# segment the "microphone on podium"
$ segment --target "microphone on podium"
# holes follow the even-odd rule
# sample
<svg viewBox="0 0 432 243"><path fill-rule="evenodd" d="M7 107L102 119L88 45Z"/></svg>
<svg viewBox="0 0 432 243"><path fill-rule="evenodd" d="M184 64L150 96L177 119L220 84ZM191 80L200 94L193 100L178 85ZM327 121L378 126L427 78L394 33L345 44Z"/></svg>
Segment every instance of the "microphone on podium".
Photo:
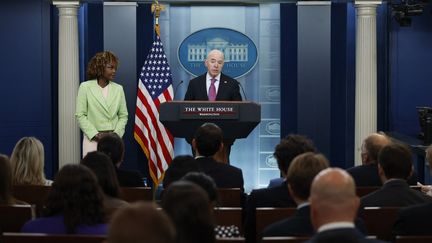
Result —
<svg viewBox="0 0 432 243"><path fill-rule="evenodd" d="M239 81L235 80L240 87L242 91L245 101L247 100L247 99L244 89L242 85Z"/></svg>
<svg viewBox="0 0 432 243"><path fill-rule="evenodd" d="M185 81L181 80L176 86L174 92L174 94L172 99L174 100L176 94L180 85Z"/></svg>

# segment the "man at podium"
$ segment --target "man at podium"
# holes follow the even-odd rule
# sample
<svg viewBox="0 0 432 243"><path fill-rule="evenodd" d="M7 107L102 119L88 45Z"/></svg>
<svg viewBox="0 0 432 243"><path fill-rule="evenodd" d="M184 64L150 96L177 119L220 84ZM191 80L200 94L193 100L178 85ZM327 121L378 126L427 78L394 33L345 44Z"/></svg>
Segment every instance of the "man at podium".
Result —
<svg viewBox="0 0 432 243"><path fill-rule="evenodd" d="M224 65L224 55L222 51L214 49L209 52L205 61L205 65L207 69L206 73L189 81L188 89L187 89L184 100L220 101L242 101L242 98L240 94L239 83L238 81L226 75L221 72ZM234 139L226 139L223 141L224 145L224 149L218 157L223 162L229 163L229 156L232 144L234 143Z"/></svg>
<svg viewBox="0 0 432 243"><path fill-rule="evenodd" d="M206 73L193 79L189 81L188 88L184 100L192 100L225 101L241 101L242 99L239 90L239 85L238 81L232 78L221 73L222 69L224 65L224 54L219 50L211 50L208 54L205 61L205 65L207 69Z"/></svg>

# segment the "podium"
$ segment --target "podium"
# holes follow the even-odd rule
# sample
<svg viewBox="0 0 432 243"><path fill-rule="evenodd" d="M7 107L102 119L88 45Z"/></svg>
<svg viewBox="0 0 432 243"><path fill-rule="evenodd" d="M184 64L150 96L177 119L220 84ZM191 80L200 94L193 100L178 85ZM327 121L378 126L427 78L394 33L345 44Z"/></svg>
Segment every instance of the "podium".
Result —
<svg viewBox="0 0 432 243"><path fill-rule="evenodd" d="M224 140L232 140L240 138L246 138L251 132L261 121L261 109L260 105L253 102L235 101L171 101L160 104L159 119L162 124L167 127L174 137L185 138L189 141L193 138L195 132L198 127L207 122L215 123L221 128L224 134Z"/></svg>

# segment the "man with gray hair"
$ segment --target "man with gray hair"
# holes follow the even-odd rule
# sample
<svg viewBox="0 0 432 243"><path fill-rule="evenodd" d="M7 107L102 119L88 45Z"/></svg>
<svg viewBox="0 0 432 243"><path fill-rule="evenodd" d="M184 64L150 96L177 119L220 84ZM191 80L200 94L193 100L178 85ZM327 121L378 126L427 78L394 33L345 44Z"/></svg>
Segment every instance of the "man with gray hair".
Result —
<svg viewBox="0 0 432 243"><path fill-rule="evenodd" d="M377 133L371 133L363 142L361 148L361 155L362 165L357 166L347 169L347 171L353 178L355 182L357 187L374 186L378 187L382 185L381 179L378 173L378 155L381 149L385 146L391 143L391 141L385 134ZM416 185L417 181L417 174L413 173L407 180L410 185Z"/></svg>
<svg viewBox="0 0 432 243"><path fill-rule="evenodd" d="M310 196L309 200L311 209L311 218L312 224L317 233L307 242L381 242L381 241L366 239L364 235L354 227L354 220L356 217L360 202L355 190L355 184L353 178L344 170L337 168L328 168L320 172L314 179L312 183Z"/></svg>
<svg viewBox="0 0 432 243"><path fill-rule="evenodd" d="M189 81L188 88L184 100L198 100L221 101L241 101L242 99L239 90L239 86L238 81L222 73L222 69L224 65L224 55L222 51L214 49L207 53L207 57L204 63L207 69L206 73L193 79Z"/></svg>

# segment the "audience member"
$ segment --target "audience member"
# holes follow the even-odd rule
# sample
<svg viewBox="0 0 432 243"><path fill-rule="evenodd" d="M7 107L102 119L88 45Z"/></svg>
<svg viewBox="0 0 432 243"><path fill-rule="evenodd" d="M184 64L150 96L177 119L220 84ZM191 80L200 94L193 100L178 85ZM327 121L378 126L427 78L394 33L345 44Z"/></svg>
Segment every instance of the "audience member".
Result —
<svg viewBox="0 0 432 243"><path fill-rule="evenodd" d="M206 191L210 201L210 207L213 208L218 206L218 194L216 185L213 179L209 176L201 172L188 172L181 180L185 181L189 181L196 184ZM238 227L234 225L215 225L215 231L216 237L223 238L240 237L240 231Z"/></svg>
<svg viewBox="0 0 432 243"><path fill-rule="evenodd" d="M311 221L313 226L317 233L308 241L312 243L317 242L323 243L338 242L382 242L377 240L366 239L364 235L354 227L354 220L356 216L359 205L359 199L356 195L354 179L348 173L341 169L335 168L327 168L319 173L314 179L312 183L309 201L310 205Z"/></svg>
<svg viewBox="0 0 432 243"><path fill-rule="evenodd" d="M121 137L115 133L107 133L98 140L97 146L97 150L106 154L110 157L115 166L116 176L117 174L118 181L121 187L144 187L143 177L139 171L134 170L130 170L120 169L122 163L124 158L124 143Z"/></svg>
<svg viewBox="0 0 432 243"><path fill-rule="evenodd" d="M199 163L191 156L189 155L179 155L174 158L165 172L165 175L163 181L163 188L168 188L168 187L171 183L179 180L189 172L197 172L201 171Z"/></svg>
<svg viewBox="0 0 432 243"><path fill-rule="evenodd" d="M349 168L346 172L350 173L354 180L357 187L368 186L381 186L382 182L379 176L378 171L378 164L377 160L379 151L385 146L391 143L390 139L386 136L378 133L374 133L365 138L361 146L361 159L362 165Z"/></svg>
<svg viewBox="0 0 432 243"><path fill-rule="evenodd" d="M200 187L194 183L186 181L178 181L172 183L165 191L161 204L163 208L173 221L177 231L177 243L214 243L215 241L214 225L212 212L210 206L210 202L206 192Z"/></svg>
<svg viewBox="0 0 432 243"><path fill-rule="evenodd" d="M314 232L310 218L310 208L308 200L310 193L310 187L315 176L322 170L329 167L329 163L323 154L315 154L311 152L307 152L296 157L291 163L286 176L288 184L288 189L290 194L293 198L297 205L297 210L293 216L273 224L265 228L262 234L264 236L309 236L314 234Z"/></svg>
<svg viewBox="0 0 432 243"><path fill-rule="evenodd" d="M242 171L238 168L231 165L217 162L213 157L219 150L223 148L223 132L216 124L210 123L206 123L197 129L197 130L192 141L192 146L196 153L196 158L203 172L207 174L213 178L219 188L240 188L243 192L244 188L244 184Z"/></svg>
<svg viewBox="0 0 432 243"><path fill-rule="evenodd" d="M12 176L14 185L51 185L53 181L45 179L44 170L44 149L43 145L37 138L33 137L23 137L18 141L13 150L10 160L12 168Z"/></svg>
<svg viewBox="0 0 432 243"><path fill-rule="evenodd" d="M426 150L426 158L425 158L429 166L430 171L431 169L431 175L432 173L432 145L430 145ZM432 196L432 186L430 185L423 185L420 183L417 184L420 186L421 186L421 191L425 193L426 195L431 196Z"/></svg>
<svg viewBox="0 0 432 243"><path fill-rule="evenodd" d="M274 154L273 154L276 159L278 167L282 177L273 179L269 183L268 188L276 187L281 185L286 186L284 183L286 176L287 171L292 160L297 156L304 153L309 152L315 152L316 150L312 141L308 138L306 136L294 134L290 134L281 140L279 144L275 148Z"/></svg>
<svg viewBox="0 0 432 243"><path fill-rule="evenodd" d="M22 204L26 204L28 203L15 199L12 195L12 174L11 167L9 159L6 155L0 154L0 205L7 205Z"/></svg>
<svg viewBox="0 0 432 243"><path fill-rule="evenodd" d="M109 227L108 239L108 243L141 243L145 242L154 243L171 243L175 242L176 233L175 228L173 223L166 213L162 210L158 210L155 205L149 202L137 202L139 203L134 203L122 208L115 212Z"/></svg>
<svg viewBox="0 0 432 243"><path fill-rule="evenodd" d="M398 215L393 228L393 233L396 237L396 235L432 235L432 230L431 232L432 224L431 220L432 214L432 202L428 202L430 203L421 204L403 208L399 209Z"/></svg>
<svg viewBox="0 0 432 243"><path fill-rule="evenodd" d="M430 219L432 218L432 202L428 202L430 203L421 204L408 207L400 209L393 230L394 235L432 235L432 223ZM426 153L426 159L429 163L429 167L432 168L432 145L427 148ZM422 191L426 193L428 196L432 196L432 191L430 190L430 186L425 186L426 188L422 187Z"/></svg>
<svg viewBox="0 0 432 243"><path fill-rule="evenodd" d="M378 156L378 169L380 177L384 185L380 189L361 198L361 207L372 207L376 206L385 207L402 207L432 201L432 198L425 195L419 191L410 188L406 180L410 175L412 171L412 161L411 163L412 156L409 148L403 145L394 143L395 144L390 144L382 148Z"/></svg>
<svg viewBox="0 0 432 243"><path fill-rule="evenodd" d="M361 148L361 157L362 165L349 168L347 172L351 174L355 182L357 187L375 186L377 187L382 186L382 182L378 172L378 162L377 162L379 151L385 146L391 143L391 141L386 135L378 133L371 133L363 142ZM408 183L414 185L417 183L417 176L414 172L408 179Z"/></svg>
<svg viewBox="0 0 432 243"><path fill-rule="evenodd" d="M107 216L109 216L117 209L125 206L129 203L119 198L120 191L114 166L110 158L105 154L101 152L97 151L86 153L85 157L81 160L81 164L91 169L95 175L102 190L104 195L104 208Z"/></svg>
<svg viewBox="0 0 432 243"><path fill-rule="evenodd" d="M107 234L107 225L104 223L105 217L103 209L103 195L96 178L92 171L83 165L67 164L58 172L46 202L46 206L43 217L28 222L22 227L22 232L27 233L64 234L88 234L103 235Z"/></svg>
<svg viewBox="0 0 432 243"><path fill-rule="evenodd" d="M287 183L285 180L286 173L292 160L298 155L308 152L314 152L315 150L313 143L306 136L291 134L282 139L275 149L274 155L277 160L279 169L283 175L283 177L280 181L269 183L276 185L267 188L252 190L248 198L246 205L245 231L246 241L250 243L255 242L256 236L257 234L255 225L256 211L255 213L257 207L295 207L296 204L289 193Z"/></svg>

